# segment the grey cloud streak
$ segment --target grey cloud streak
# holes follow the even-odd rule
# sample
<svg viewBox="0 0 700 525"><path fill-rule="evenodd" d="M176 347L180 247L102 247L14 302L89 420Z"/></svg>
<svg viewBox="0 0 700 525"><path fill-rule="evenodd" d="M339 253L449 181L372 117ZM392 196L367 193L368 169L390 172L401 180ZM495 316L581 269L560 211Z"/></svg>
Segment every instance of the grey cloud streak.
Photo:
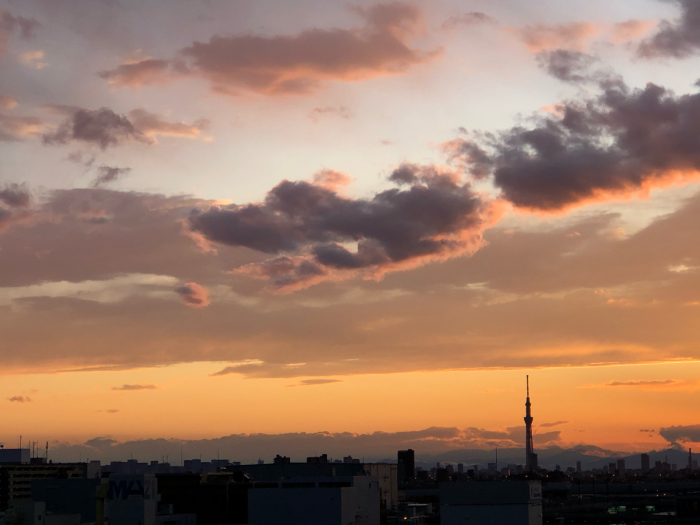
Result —
<svg viewBox="0 0 700 525"><path fill-rule="evenodd" d="M169 122L162 120L159 116L138 108L128 113L128 117L105 107L96 110L66 106L48 106L49 111L66 116L64 120L55 130L43 134L42 138L45 145L65 145L75 141L97 146L103 150L130 141L134 141L150 144L156 143L158 135L167 136L193 138L197 137L208 124L207 120L201 119L190 125L180 122Z"/></svg>
<svg viewBox="0 0 700 525"><path fill-rule="evenodd" d="M446 145L447 151L473 175L479 177L491 174L495 185L502 190L502 197L513 203L516 207L540 211L557 211L588 201L625 197L654 186L662 186L675 181L690 181L700 172L700 93L677 96L663 87L650 83L643 89L630 89L620 81L612 79L602 84L602 92L598 97L581 101L571 101L556 106L556 116L534 116L530 126L520 126L495 134L487 134L475 140L458 139Z"/></svg>
<svg viewBox="0 0 700 525"><path fill-rule="evenodd" d="M98 176L93 181L92 186L96 188L101 187L120 179L123 175L128 174L131 170L131 168L126 168L112 167L104 165L98 167Z"/></svg>
<svg viewBox="0 0 700 525"><path fill-rule="evenodd" d="M158 388L156 385L150 384L125 384L119 387L112 387L112 390L117 391L135 391L150 390L154 390Z"/></svg>

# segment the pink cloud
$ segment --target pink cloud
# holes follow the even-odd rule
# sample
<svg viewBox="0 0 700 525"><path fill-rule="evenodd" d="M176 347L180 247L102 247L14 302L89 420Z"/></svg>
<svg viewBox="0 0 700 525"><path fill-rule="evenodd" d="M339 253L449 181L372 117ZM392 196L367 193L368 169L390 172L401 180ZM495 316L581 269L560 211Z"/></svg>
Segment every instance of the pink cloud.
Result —
<svg viewBox="0 0 700 525"><path fill-rule="evenodd" d="M422 21L421 12L414 6L400 1L366 8L351 9L365 21L365 27L358 29L308 29L296 35L259 36L255 35L212 36L208 42L196 42L182 49L175 59L158 59L150 58L122 65L99 74L114 86L138 88L149 84L170 82L179 78L194 77L206 79L214 92L230 95L248 91L269 95L310 93L330 81L359 81L389 75L405 73L411 67L429 62L440 54L440 50L424 51L411 48L407 40L421 29Z"/></svg>

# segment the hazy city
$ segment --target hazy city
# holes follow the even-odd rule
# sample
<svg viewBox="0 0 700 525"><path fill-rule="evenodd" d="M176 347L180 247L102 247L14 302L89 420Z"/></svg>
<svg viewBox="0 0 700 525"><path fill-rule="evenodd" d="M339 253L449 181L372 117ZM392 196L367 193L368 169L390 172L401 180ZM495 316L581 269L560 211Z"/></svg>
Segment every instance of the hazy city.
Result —
<svg viewBox="0 0 700 525"><path fill-rule="evenodd" d="M0 525L611 525L700 524L700 0L106 0L0 0Z"/></svg>

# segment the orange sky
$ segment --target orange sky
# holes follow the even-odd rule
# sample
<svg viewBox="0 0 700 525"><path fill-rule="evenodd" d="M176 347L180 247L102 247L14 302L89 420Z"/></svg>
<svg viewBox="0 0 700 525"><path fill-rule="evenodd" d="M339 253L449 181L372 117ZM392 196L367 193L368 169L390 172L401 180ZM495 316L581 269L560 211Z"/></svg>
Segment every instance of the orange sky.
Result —
<svg viewBox="0 0 700 525"><path fill-rule="evenodd" d="M616 450L641 450L700 440L698 364L700 357L700 152L697 21L689 2L644 0L635 3L518 1L280 2L257 1L194 3L183 0L156 0L145 4L0 0L0 258L0 441L10 447L20 434L34 440L76 445L97 437L119 440L160 438L203 439L235 434L306 432L397 433L440 427L425 438L445 447L521 446L525 374L530 376L539 446L589 444Z"/></svg>

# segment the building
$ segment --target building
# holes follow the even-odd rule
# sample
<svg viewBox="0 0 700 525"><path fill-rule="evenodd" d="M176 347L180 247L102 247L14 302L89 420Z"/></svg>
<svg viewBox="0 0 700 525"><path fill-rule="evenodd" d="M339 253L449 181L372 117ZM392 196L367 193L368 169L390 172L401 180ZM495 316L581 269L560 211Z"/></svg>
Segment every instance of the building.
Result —
<svg viewBox="0 0 700 525"><path fill-rule="evenodd" d="M312 462L308 463L279 463L230 466L227 471L245 473L253 482L276 482L281 479L303 477L333 477L337 476L348 477L371 475L376 477L379 484L382 508L388 511L396 510L398 503L398 465L385 463L353 463Z"/></svg>
<svg viewBox="0 0 700 525"><path fill-rule="evenodd" d="M86 467L84 463L71 464L65 463L15 464L0 464L0 511L7 510L11 502L22 500L31 500L33 480L62 478L67 479L82 479L86 477Z"/></svg>
<svg viewBox="0 0 700 525"><path fill-rule="evenodd" d="M158 503L157 479L154 474L130 475L111 474L108 480L105 513L110 525L155 525Z"/></svg>
<svg viewBox="0 0 700 525"><path fill-rule="evenodd" d="M294 478L281 480L276 483L256 483L248 492L248 522L258 525L343 525L360 523L366 525L380 525L379 486L378 480L371 476Z"/></svg>
<svg viewBox="0 0 700 525"><path fill-rule="evenodd" d="M53 515L79 515L79 523L93 523L97 522L96 501L97 491L101 484L101 480L94 478L85 478L81 479L36 479L31 482L31 500L36 503L42 503L45 507L46 516Z"/></svg>
<svg viewBox="0 0 700 525"><path fill-rule="evenodd" d="M700 494L696 493L695 494L679 495L676 500L676 519L675 523L679 525L700 525Z"/></svg>
<svg viewBox="0 0 700 525"><path fill-rule="evenodd" d="M616 470L620 472L618 473L622 476L625 476L626 472L625 459L618 459L616 462Z"/></svg>
<svg viewBox="0 0 700 525"><path fill-rule="evenodd" d="M2 448L0 451L0 464L7 464L11 463L22 464L30 464L30 449L6 449Z"/></svg>
<svg viewBox="0 0 700 525"><path fill-rule="evenodd" d="M415 479L415 454L413 449L409 449L407 450L402 450L398 451L398 463L402 481L411 479Z"/></svg>
<svg viewBox="0 0 700 525"><path fill-rule="evenodd" d="M641 454L641 469L643 474L645 474L649 472L650 468L650 458L648 454Z"/></svg>
<svg viewBox="0 0 700 525"><path fill-rule="evenodd" d="M441 525L503 525L543 525L542 489L540 481L505 481L501 482L456 482L439 484Z"/></svg>

